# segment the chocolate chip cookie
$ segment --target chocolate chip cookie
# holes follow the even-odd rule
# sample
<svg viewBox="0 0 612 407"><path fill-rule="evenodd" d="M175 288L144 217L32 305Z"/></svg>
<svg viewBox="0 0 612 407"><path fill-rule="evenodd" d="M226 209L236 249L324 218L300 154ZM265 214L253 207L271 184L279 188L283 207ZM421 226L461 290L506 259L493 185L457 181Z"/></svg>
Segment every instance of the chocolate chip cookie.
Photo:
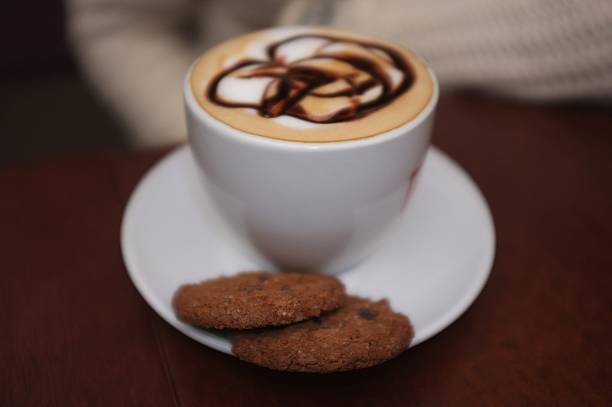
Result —
<svg viewBox="0 0 612 407"><path fill-rule="evenodd" d="M334 277L317 274L254 272L244 272L231 277L222 277L195 284L184 285L178 289L174 297L173 304L178 317L185 322L202 327L220 329L248 329L269 326L284 325L319 316L324 312L334 310L342 306L345 300L344 285Z"/></svg>
<svg viewBox="0 0 612 407"><path fill-rule="evenodd" d="M232 352L241 359L268 368L287 371L325 373L369 367L389 360L408 348L414 334L413 329L408 319L403 315L392 311L386 300L374 302L367 299L350 296L343 307L320 317L285 327L236 332L232 336Z"/></svg>

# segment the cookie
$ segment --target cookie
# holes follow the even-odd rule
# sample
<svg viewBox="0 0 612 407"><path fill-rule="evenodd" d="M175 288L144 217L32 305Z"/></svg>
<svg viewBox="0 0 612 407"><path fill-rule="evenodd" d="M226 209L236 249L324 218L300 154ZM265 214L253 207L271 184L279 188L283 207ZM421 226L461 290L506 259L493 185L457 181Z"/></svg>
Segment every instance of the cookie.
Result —
<svg viewBox="0 0 612 407"><path fill-rule="evenodd" d="M246 272L230 277L222 277L195 284L184 285L177 290L173 302L178 318L188 323L202 327L220 329L248 329L269 326L284 325L319 316L324 312L337 309L345 302L345 293L343 284L334 277L317 274L254 272Z"/></svg>
<svg viewBox="0 0 612 407"><path fill-rule="evenodd" d="M408 319L403 315L392 311L386 300L374 302L367 299L350 296L342 308L316 319L306 321L285 327L237 332L232 335L232 352L241 359L265 367L278 370L301 372L326 373L367 367L382 363L396 356L408 348L414 334L413 329Z"/></svg>

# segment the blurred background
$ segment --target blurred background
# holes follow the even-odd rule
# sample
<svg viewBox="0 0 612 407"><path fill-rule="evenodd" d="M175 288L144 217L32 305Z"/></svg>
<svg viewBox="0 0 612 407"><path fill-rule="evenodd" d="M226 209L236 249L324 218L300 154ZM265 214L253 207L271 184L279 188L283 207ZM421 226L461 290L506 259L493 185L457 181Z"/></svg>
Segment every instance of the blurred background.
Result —
<svg viewBox="0 0 612 407"><path fill-rule="evenodd" d="M69 48L66 24L66 6L62 0L49 0L37 3L35 12L30 2L11 1L4 5L0 18L0 69L1 74L0 97L0 126L3 144L0 150L0 168L13 163L63 155L79 151L105 149L121 149L127 146L126 137L114 116L100 101L80 74L76 61Z"/></svg>
<svg viewBox="0 0 612 407"><path fill-rule="evenodd" d="M390 0L150 0L48 0L33 7L30 3L13 1L5 5L0 18L1 66L2 82L0 124L4 142L0 152L0 166L91 150L149 148L169 145L184 140L181 92L182 76L193 59L208 47L229 37L275 25L327 25L382 37L408 46L426 58L437 74L444 92L466 91L532 105L577 105L609 109L612 98L612 0L466 0L462 1Z"/></svg>

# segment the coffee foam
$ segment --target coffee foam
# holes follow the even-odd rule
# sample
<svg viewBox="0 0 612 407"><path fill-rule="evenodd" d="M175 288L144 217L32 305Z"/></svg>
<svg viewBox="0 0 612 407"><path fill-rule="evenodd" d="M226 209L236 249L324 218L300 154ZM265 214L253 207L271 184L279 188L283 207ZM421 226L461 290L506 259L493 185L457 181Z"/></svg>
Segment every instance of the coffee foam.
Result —
<svg viewBox="0 0 612 407"><path fill-rule="evenodd" d="M410 51L381 41L326 29L299 29L283 28L263 31L234 39L212 49L200 57L193 67L191 79L192 90L200 106L215 118L237 129L260 136L303 142L325 142L349 140L372 136L388 131L410 121L426 106L433 92L433 81L425 65Z"/></svg>

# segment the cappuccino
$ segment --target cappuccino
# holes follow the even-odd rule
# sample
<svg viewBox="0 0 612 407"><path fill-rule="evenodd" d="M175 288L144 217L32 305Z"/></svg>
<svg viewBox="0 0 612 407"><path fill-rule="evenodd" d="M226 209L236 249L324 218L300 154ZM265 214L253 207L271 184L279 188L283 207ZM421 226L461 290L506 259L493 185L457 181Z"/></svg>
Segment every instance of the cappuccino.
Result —
<svg viewBox="0 0 612 407"><path fill-rule="evenodd" d="M192 92L200 107L217 120L231 127L254 135L289 141L321 143L353 140L379 135L408 123L426 107L433 94L433 80L426 65L410 51L393 44L367 37L321 28L277 28L258 32L227 41L203 54L193 66L190 81Z"/></svg>

